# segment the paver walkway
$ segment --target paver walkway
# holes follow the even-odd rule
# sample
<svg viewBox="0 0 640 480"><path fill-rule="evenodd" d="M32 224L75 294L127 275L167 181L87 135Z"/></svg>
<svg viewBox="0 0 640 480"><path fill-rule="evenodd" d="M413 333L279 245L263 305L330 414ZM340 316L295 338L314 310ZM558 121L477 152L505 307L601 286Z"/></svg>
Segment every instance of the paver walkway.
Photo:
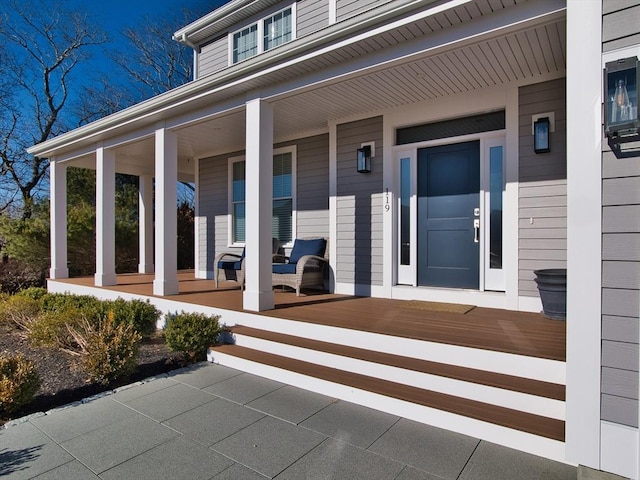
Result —
<svg viewBox="0 0 640 480"><path fill-rule="evenodd" d="M327 397L222 366L203 363L123 388L106 395L19 421L0 431L0 475L10 479L176 479L254 480L265 479L432 480L453 479L476 480L576 480L576 468L398 417Z"/></svg>

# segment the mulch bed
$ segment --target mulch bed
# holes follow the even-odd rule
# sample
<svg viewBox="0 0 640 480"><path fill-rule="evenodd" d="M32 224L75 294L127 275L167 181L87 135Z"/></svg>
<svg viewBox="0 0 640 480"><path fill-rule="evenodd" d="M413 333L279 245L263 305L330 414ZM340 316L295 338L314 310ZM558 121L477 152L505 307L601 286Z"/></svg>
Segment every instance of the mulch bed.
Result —
<svg viewBox="0 0 640 480"><path fill-rule="evenodd" d="M7 418L0 415L0 425L10 420L38 412L43 412L120 386L186 366L182 354L170 351L166 345L162 333L158 333L142 342L138 357L138 368L132 376L114 385L107 386L90 382L88 375L82 368L80 358L54 348L33 347L25 337L18 332L5 326L0 328L0 353L16 354L21 353L36 364L41 381L41 385L33 401Z"/></svg>

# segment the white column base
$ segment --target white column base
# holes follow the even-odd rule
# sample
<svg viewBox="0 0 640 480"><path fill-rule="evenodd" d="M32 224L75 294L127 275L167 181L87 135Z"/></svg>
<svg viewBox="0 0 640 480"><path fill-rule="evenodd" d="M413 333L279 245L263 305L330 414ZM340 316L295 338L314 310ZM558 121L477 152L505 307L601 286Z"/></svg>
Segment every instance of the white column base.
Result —
<svg viewBox="0 0 640 480"><path fill-rule="evenodd" d="M177 295L179 292L179 283L177 279L157 280L153 280L153 295L164 296Z"/></svg>
<svg viewBox="0 0 640 480"><path fill-rule="evenodd" d="M64 279L69 278L69 269L67 268L50 268L49 278L52 279Z"/></svg>
<svg viewBox="0 0 640 480"><path fill-rule="evenodd" d="M94 286L113 286L117 284L117 277L115 273L104 273L100 274L96 273L94 276Z"/></svg>
<svg viewBox="0 0 640 480"><path fill-rule="evenodd" d="M257 312L262 311L271 310L275 308L274 294L272 290L268 291L258 292L245 290L243 293L243 307L245 310Z"/></svg>
<svg viewBox="0 0 640 480"><path fill-rule="evenodd" d="M138 267L138 273L145 274L149 274L154 273L154 266L153 264L149 264L143 265L145 264L139 264Z"/></svg>

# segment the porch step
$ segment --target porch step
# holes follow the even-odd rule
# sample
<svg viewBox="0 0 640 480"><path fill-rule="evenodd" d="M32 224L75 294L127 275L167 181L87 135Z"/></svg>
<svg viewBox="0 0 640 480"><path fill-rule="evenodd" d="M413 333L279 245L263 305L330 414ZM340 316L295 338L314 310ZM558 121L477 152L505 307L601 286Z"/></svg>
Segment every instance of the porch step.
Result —
<svg viewBox="0 0 640 480"><path fill-rule="evenodd" d="M540 379L538 359L504 354L504 360L524 367L530 360L535 365L532 372L523 369L522 376L502 373L485 367L471 368L466 361L459 365L459 350L453 345L448 355L440 355L436 358L451 358L451 364L430 359L428 351L435 348L432 342L422 342L425 358L417 358L414 338L407 355L386 351L377 338L373 343L379 347L345 345L342 338L335 338L343 344L323 341L336 333L329 329L303 335L294 327L295 336L275 330L266 325L262 329L252 325L231 327L236 344L211 347L208 360L296 386L408 418L559 460L564 456L565 387L556 381L557 376L554 372L549 379ZM475 358L476 352L465 351L465 355ZM402 341L381 334L393 342ZM477 355L482 358L483 352L478 350Z"/></svg>
<svg viewBox="0 0 640 480"><path fill-rule="evenodd" d="M252 348L258 348L264 351L270 351L268 342L278 347L277 351L271 353L282 353L281 345L285 345L319 353L339 356L341 363L346 358L368 362L381 366L386 366L466 382L547 398L564 402L565 398L565 386L554 383L458 366L375 351L274 332L245 326L238 326L231 328L235 338L235 344ZM325 358L324 365L328 364ZM344 363L339 364L344 368Z"/></svg>
<svg viewBox="0 0 640 480"><path fill-rule="evenodd" d="M236 345L222 345L210 348L210 355L216 363L229 364L229 358L225 361L215 361L223 360L222 356L242 359L260 365L270 366L283 371L292 372L309 378L322 380L331 384L336 384L417 405L443 411L511 429L562 442L564 441L564 421L518 411L485 403L367 376L290 358ZM332 395L331 391L324 394Z"/></svg>

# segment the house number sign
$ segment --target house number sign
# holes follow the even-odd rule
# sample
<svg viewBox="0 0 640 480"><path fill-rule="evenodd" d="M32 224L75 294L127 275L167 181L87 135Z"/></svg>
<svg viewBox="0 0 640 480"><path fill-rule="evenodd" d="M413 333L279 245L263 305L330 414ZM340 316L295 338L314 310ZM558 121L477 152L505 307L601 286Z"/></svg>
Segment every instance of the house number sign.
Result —
<svg viewBox="0 0 640 480"><path fill-rule="evenodd" d="M389 190L387 186L385 194L385 203L384 208L385 212L389 212L391 207L390 208L389 199Z"/></svg>

